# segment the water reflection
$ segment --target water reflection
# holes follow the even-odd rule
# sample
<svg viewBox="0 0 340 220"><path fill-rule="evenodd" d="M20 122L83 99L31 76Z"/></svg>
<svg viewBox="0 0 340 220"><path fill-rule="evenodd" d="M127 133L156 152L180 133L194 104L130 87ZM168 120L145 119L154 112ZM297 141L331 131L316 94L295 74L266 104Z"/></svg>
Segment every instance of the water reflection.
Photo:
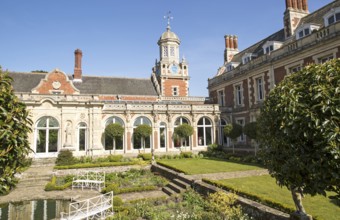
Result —
<svg viewBox="0 0 340 220"><path fill-rule="evenodd" d="M45 220L58 219L61 217L60 214L62 212L68 212L69 201L61 200L37 200L33 201L25 201L17 203L11 203L0 205L0 220Z"/></svg>

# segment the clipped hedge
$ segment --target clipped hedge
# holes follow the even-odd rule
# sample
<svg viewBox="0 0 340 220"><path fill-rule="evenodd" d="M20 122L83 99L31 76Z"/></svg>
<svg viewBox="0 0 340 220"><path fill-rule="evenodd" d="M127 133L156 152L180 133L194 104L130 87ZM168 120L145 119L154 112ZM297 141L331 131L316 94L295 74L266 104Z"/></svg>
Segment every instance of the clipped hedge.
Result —
<svg viewBox="0 0 340 220"><path fill-rule="evenodd" d="M181 152L180 155L181 158L193 158L193 153L191 152Z"/></svg>
<svg viewBox="0 0 340 220"><path fill-rule="evenodd" d="M152 158L152 154L150 153L139 153L137 157L137 158L141 158L145 161L150 161Z"/></svg>
<svg viewBox="0 0 340 220"><path fill-rule="evenodd" d="M119 188L119 186L118 185L113 183L114 184L110 184L103 189L102 190L101 192L104 193L111 192L111 191L115 194L120 194L133 192L150 191L158 189L158 187L156 186L137 186L125 188Z"/></svg>
<svg viewBox="0 0 340 220"><path fill-rule="evenodd" d="M93 163L84 163L71 165L59 166L55 166L54 169L60 169L58 170L65 169L72 169L87 168L104 167L116 166L120 166L133 165L140 164L140 162L138 161L131 161L127 162L111 162Z"/></svg>
<svg viewBox="0 0 340 220"><path fill-rule="evenodd" d="M51 180L51 182L50 182L45 185L45 191L61 190L63 190L71 186L72 184L72 182L68 182L63 185L57 186L56 183L57 177L55 176L53 176Z"/></svg>
<svg viewBox="0 0 340 220"><path fill-rule="evenodd" d="M296 211L296 210L289 207L273 200L265 198L260 197L260 196L238 190L233 187L222 184L217 181L203 178L202 181L210 184L228 191L230 191L236 194L244 197L258 202L262 204L267 205L278 210L283 211L281 212L292 213Z"/></svg>

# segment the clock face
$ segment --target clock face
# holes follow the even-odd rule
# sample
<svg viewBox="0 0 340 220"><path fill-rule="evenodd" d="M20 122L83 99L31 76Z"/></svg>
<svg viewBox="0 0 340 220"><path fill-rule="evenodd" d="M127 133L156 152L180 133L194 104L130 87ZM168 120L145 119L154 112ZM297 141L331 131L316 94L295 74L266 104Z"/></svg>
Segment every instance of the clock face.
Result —
<svg viewBox="0 0 340 220"><path fill-rule="evenodd" d="M170 67L171 73L176 74L178 73L178 69L177 65L174 65L174 64Z"/></svg>

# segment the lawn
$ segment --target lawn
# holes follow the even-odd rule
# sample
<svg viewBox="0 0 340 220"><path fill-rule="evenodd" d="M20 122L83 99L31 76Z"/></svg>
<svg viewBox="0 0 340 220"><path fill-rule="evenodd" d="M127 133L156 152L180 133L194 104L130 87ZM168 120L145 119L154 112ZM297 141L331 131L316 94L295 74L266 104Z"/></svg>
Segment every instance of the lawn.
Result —
<svg viewBox="0 0 340 220"><path fill-rule="evenodd" d="M266 174L262 176L257 176L241 178L224 180L214 181L222 184L227 186L228 188L232 188L245 193L255 195L262 198L272 200L289 207L293 209L295 207L289 190L285 187L281 188L275 183L275 179ZM307 213L311 214L314 217L319 217L316 219L330 220L334 220L339 219L340 213L340 207L334 203L331 199L320 195L312 197L307 194L303 200L303 204L305 208ZM335 195L335 193L330 193L327 195Z"/></svg>
<svg viewBox="0 0 340 220"><path fill-rule="evenodd" d="M202 174L213 173L226 172L243 171L264 169L259 166L239 163L225 161L216 159L198 158L189 158L187 159L178 159L162 160L156 161L160 164L162 164L170 168L174 168L177 170L189 175L196 174Z"/></svg>

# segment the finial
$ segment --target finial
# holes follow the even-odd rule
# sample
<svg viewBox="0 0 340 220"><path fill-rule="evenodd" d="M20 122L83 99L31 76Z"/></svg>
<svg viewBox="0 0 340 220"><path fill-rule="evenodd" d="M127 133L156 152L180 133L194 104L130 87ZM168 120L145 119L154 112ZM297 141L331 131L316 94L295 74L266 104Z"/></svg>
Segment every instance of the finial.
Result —
<svg viewBox="0 0 340 220"><path fill-rule="evenodd" d="M168 11L167 15L163 17L165 18L163 19L167 19L167 30L170 30L171 29L170 24L170 20L174 19L173 18L173 17L169 15L171 15L171 11Z"/></svg>

